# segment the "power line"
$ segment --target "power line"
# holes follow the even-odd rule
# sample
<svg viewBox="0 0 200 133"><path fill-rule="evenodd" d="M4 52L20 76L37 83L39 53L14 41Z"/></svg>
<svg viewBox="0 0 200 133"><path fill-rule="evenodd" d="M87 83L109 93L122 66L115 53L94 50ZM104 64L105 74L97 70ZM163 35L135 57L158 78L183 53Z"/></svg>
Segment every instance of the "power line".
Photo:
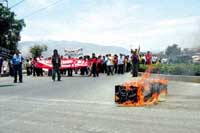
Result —
<svg viewBox="0 0 200 133"><path fill-rule="evenodd" d="M58 3L62 1L63 0L58 0L54 2L45 7L39 9L23 17L23 18L27 18L34 15L34 14L38 14L37 13L47 9L52 6L53 6Z"/></svg>
<svg viewBox="0 0 200 133"><path fill-rule="evenodd" d="M11 6L10 9L15 7L19 5L20 4L26 0L22 0L17 3Z"/></svg>

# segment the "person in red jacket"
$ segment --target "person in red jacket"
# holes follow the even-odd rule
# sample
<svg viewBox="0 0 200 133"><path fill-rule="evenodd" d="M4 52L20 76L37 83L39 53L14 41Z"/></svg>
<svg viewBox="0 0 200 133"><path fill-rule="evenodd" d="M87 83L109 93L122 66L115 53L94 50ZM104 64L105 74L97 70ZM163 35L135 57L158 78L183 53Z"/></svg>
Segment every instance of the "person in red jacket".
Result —
<svg viewBox="0 0 200 133"><path fill-rule="evenodd" d="M113 60L114 64L114 73L116 74L118 70L118 56L116 55L114 55L114 62Z"/></svg>
<svg viewBox="0 0 200 133"><path fill-rule="evenodd" d="M146 59L146 63L147 65L151 65L152 61L152 55L149 50L148 52L147 50L147 54L145 56Z"/></svg>
<svg viewBox="0 0 200 133"><path fill-rule="evenodd" d="M96 68L97 72L97 77L98 77L100 72L102 72L102 66L103 62L100 55L99 57L98 55L96 66L97 64L97 70Z"/></svg>
<svg viewBox="0 0 200 133"><path fill-rule="evenodd" d="M92 65L91 69L91 73L93 76L94 77L98 76L97 73L97 59L95 55L95 53L92 54L91 65Z"/></svg>

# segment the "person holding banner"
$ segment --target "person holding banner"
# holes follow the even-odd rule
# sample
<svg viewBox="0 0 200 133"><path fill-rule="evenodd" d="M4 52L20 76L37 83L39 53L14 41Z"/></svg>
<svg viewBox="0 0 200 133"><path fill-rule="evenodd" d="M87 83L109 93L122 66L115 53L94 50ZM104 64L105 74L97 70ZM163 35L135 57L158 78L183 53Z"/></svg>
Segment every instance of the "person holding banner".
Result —
<svg viewBox="0 0 200 133"><path fill-rule="evenodd" d="M52 70L53 68L52 73L52 80L55 81L55 76L57 72L57 80L60 81L61 81L60 71L61 63L61 59L59 54L58 53L57 49L54 49L52 59L52 66L53 66Z"/></svg>
<svg viewBox="0 0 200 133"><path fill-rule="evenodd" d="M91 71L91 77L93 74L93 78L94 77L98 76L97 69L97 59L94 52L93 54L92 52L92 57L91 64L92 62Z"/></svg>
<svg viewBox="0 0 200 133"><path fill-rule="evenodd" d="M70 67L68 68L67 69L69 78L70 77L74 76L73 75L73 70L72 65L74 62L74 60L73 60ZM68 56L68 59L71 60L72 59L71 56Z"/></svg>

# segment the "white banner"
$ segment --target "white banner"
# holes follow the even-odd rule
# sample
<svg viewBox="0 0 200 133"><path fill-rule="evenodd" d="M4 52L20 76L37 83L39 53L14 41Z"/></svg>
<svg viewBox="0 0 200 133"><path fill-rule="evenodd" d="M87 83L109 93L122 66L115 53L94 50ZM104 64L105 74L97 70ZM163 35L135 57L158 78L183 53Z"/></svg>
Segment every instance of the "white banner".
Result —
<svg viewBox="0 0 200 133"><path fill-rule="evenodd" d="M66 49L64 50L65 54L65 56L76 57L82 56L83 54L83 49L81 48L77 48L79 49Z"/></svg>

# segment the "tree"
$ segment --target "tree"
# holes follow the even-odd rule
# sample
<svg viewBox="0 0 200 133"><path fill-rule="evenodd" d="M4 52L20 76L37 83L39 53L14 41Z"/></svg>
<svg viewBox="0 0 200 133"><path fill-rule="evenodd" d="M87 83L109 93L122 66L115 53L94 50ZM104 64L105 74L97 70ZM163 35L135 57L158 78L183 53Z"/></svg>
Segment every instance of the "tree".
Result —
<svg viewBox="0 0 200 133"><path fill-rule="evenodd" d="M14 50L17 49L17 44L19 40L20 42L20 33L25 25L24 20L22 19L16 19L15 16L16 16L14 12L11 12L9 8L6 7L1 4L0 5L0 46L1 46L10 50Z"/></svg>
<svg viewBox="0 0 200 133"><path fill-rule="evenodd" d="M178 44L173 44L172 46L168 46L165 53L168 57L173 56L180 55L181 53L181 48L178 47Z"/></svg>
<svg viewBox="0 0 200 133"><path fill-rule="evenodd" d="M48 47L45 45L39 45L37 44L33 46L30 48L30 51L32 55L32 57L37 57L42 55L42 52L47 51Z"/></svg>
<svg viewBox="0 0 200 133"><path fill-rule="evenodd" d="M168 46L165 52L165 54L166 54L168 58L170 63L177 63L179 59L179 57L181 54L181 48L177 46L179 45L177 44L173 44L172 46Z"/></svg>

